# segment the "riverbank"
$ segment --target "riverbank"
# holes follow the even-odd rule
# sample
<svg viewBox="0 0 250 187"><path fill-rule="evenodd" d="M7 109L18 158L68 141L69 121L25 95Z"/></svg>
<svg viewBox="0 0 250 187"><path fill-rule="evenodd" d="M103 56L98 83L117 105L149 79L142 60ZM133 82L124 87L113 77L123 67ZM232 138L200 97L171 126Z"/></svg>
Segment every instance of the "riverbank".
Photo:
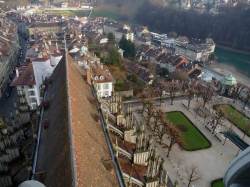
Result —
<svg viewBox="0 0 250 187"><path fill-rule="evenodd" d="M250 79L250 78L243 74L237 69L234 67L230 65L219 63L216 63L209 65L209 69L210 68L215 71L221 74L225 75L232 74L237 80L237 82L239 82L245 85L249 85Z"/></svg>
<svg viewBox="0 0 250 187"><path fill-rule="evenodd" d="M249 78L250 78L250 53L249 55L236 52L220 48L216 48L215 53L216 58L218 62L218 64L222 64L225 65L224 68L229 68L230 71L239 73Z"/></svg>
<svg viewBox="0 0 250 187"><path fill-rule="evenodd" d="M250 55L250 51L245 51L237 49L222 45L216 43L216 48L227 50L227 51L239 53L239 54Z"/></svg>

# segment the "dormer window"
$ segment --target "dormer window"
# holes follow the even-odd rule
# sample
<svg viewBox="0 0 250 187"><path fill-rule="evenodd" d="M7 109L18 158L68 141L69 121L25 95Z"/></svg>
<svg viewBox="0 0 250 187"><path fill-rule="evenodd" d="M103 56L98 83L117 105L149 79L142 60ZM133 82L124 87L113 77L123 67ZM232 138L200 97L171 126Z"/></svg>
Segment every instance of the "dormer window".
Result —
<svg viewBox="0 0 250 187"><path fill-rule="evenodd" d="M104 80L104 76L100 76L100 80Z"/></svg>
<svg viewBox="0 0 250 187"><path fill-rule="evenodd" d="M97 75L96 77L95 75L94 80L98 80L99 79Z"/></svg>

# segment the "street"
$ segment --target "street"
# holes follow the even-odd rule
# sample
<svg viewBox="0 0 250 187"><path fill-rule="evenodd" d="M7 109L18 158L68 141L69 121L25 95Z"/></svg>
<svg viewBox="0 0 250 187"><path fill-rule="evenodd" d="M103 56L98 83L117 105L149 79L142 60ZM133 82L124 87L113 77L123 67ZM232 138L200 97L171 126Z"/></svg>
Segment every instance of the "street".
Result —
<svg viewBox="0 0 250 187"><path fill-rule="evenodd" d="M15 112L15 103L17 98L17 94L16 90L11 88L9 84L8 86L3 97L1 98L0 99L0 116L4 118L10 118ZM24 23L19 23L18 26L18 35L19 39L20 51L19 55L17 58L16 66L25 63L25 56L27 48L27 37L25 33L26 33L27 29ZM14 72L12 76L11 74L10 77L14 78L15 74Z"/></svg>

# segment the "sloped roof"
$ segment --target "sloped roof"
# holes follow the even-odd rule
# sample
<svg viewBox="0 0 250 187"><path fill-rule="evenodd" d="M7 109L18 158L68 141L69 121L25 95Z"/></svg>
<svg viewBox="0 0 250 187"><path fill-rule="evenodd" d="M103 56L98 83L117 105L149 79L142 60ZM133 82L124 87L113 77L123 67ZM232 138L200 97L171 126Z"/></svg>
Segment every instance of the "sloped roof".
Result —
<svg viewBox="0 0 250 187"><path fill-rule="evenodd" d="M72 58L68 55L67 56L68 62L66 66L65 57L63 58L56 68L51 78L52 84L49 85L46 100L49 100L49 108L45 111L43 119L49 121L49 128L45 130L43 128L41 137L42 143L39 149L38 163L37 172L46 173L42 178L36 177L47 186L56 187L73 187L76 181L78 187L99 186L112 187L118 185L112 163L101 126L96 119L97 111L96 107L92 104L94 99L90 88L84 80L77 66L72 62Z"/></svg>
<svg viewBox="0 0 250 187"><path fill-rule="evenodd" d="M34 72L33 68L32 63L28 63L28 65L24 65L18 68L19 75L15 77L11 84L11 86L31 86L35 85L36 81L35 82Z"/></svg>
<svg viewBox="0 0 250 187"><path fill-rule="evenodd" d="M72 167L72 160L70 152L69 129L69 123L67 95L66 78L66 71L65 58L63 58L54 71L50 79L52 83L48 85L46 100L49 101L49 107L44 113L43 117L43 121L47 120L49 124L49 128L45 131L42 127L41 139L41 143L39 148L38 157L37 169L35 170L38 172L44 173L44 176L37 176L36 179L42 182L48 187L71 187L73 178Z"/></svg>
<svg viewBox="0 0 250 187"><path fill-rule="evenodd" d="M102 83L109 82L113 82L113 78L107 66L102 64L96 63L95 64L91 64L91 68L93 73L93 78L95 83Z"/></svg>
<svg viewBox="0 0 250 187"><path fill-rule="evenodd" d="M94 186L118 186L118 185L106 142L105 141L104 134L102 130L101 124L94 119L97 114L97 109L92 103L93 98L90 87L88 85L84 80L79 70L76 66L72 61L72 57L68 56L68 76L69 90L70 105L71 111L70 111L72 127L73 135L73 141L75 153L76 161L77 182L79 187ZM111 167L107 167L107 160L108 162Z"/></svg>

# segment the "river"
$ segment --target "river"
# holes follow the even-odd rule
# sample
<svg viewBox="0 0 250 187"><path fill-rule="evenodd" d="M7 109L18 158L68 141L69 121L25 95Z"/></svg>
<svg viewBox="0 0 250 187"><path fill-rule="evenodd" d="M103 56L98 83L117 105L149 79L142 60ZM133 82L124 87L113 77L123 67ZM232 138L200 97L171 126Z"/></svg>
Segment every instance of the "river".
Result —
<svg viewBox="0 0 250 187"><path fill-rule="evenodd" d="M216 56L219 64L223 65L230 67L250 78L250 54L244 54L237 52L236 52L221 48L216 48L215 53Z"/></svg>

